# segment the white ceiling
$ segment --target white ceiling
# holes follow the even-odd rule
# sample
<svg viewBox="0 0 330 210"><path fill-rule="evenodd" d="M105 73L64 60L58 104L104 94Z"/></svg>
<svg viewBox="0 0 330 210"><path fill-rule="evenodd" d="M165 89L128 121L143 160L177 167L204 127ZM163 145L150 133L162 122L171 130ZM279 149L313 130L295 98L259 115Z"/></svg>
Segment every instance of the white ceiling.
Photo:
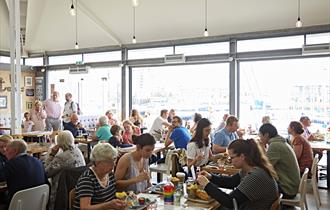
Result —
<svg viewBox="0 0 330 210"><path fill-rule="evenodd" d="M211 36L248 32L293 28L297 18L297 10L298 0L208 0L208 29ZM136 37L138 42L146 42L201 37L204 30L204 0L140 0L140 4L136 9ZM22 27L26 27L26 49L31 52L38 52L73 49L75 42L75 17L69 15L71 0L24 0L22 4ZM133 12L131 0L78 0L78 40L80 48L118 45L131 43L133 26ZM330 24L330 0L301 0L301 16L304 26L309 26ZM8 29L9 15L6 0L0 0L0 50L9 51L9 38ZM23 24L26 17L26 25Z"/></svg>

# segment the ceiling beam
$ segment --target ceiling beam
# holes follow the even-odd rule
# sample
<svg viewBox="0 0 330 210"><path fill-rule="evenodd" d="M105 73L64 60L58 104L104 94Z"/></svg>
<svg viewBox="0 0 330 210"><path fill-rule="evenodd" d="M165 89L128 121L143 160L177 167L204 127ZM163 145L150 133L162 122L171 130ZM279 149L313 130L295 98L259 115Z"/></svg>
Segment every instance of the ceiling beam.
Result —
<svg viewBox="0 0 330 210"><path fill-rule="evenodd" d="M82 1L79 1L78 6L78 7L81 11L82 12L92 21L102 30L106 33L106 35L110 38L119 46L123 45L122 44L122 42L114 33L107 25L94 14Z"/></svg>

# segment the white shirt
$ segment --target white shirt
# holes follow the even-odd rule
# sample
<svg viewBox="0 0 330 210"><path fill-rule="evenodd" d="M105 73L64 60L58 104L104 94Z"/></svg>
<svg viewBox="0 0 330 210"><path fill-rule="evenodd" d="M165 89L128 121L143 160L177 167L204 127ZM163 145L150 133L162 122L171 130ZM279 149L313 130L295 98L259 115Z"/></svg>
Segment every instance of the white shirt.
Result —
<svg viewBox="0 0 330 210"><path fill-rule="evenodd" d="M187 146L187 159L195 159L198 155L202 155L203 157L204 158L200 161L197 161L195 165L197 167L208 163L209 159L209 154L211 146L210 144L207 146L203 146L202 148L198 148L196 142L189 142Z"/></svg>
<svg viewBox="0 0 330 210"><path fill-rule="evenodd" d="M32 130L32 126L33 128L34 122L32 120L28 120L27 122L26 119L23 123L23 127L22 132L24 133L33 131Z"/></svg>
<svg viewBox="0 0 330 210"><path fill-rule="evenodd" d="M163 123L167 122L167 119L165 119L160 116L158 117L154 120L154 121L150 130L150 134L154 135L156 134L160 134L163 129Z"/></svg>
<svg viewBox="0 0 330 210"><path fill-rule="evenodd" d="M70 118L73 113L77 113L77 106L75 102L71 101L69 102L65 102L65 104L63 112L63 117L64 115L63 121L66 123L70 122Z"/></svg>

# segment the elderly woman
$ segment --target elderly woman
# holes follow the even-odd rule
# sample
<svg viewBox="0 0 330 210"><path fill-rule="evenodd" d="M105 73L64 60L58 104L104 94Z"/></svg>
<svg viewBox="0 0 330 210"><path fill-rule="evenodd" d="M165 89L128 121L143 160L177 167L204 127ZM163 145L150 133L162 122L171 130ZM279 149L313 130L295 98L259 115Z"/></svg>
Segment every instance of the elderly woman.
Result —
<svg viewBox="0 0 330 210"><path fill-rule="evenodd" d="M82 153L78 147L74 143L74 137L70 131L63 131L58 134L57 139L57 143L51 150L46 160L45 165L45 170L48 177L52 177L50 200L50 209L53 209L58 185L59 175L60 177L59 171L64 168L72 168L76 167L85 166L85 161Z"/></svg>
<svg viewBox="0 0 330 210"><path fill-rule="evenodd" d="M115 199L116 185L114 176L113 171L118 153L117 150L108 143L99 143L93 148L91 156L91 160L93 164L88 170L84 172L78 180L77 184L75 188L75 195L74 208L77 209L87 210L92 209L124 209L126 204L125 201Z"/></svg>
<svg viewBox="0 0 330 210"><path fill-rule="evenodd" d="M4 136L0 136L0 181L4 181L5 180L4 169L5 166L7 161L8 161L5 155L6 147L9 142L13 140L13 138L9 135L2 135Z"/></svg>
<svg viewBox="0 0 330 210"><path fill-rule="evenodd" d="M244 210L252 209L259 210L265 210L270 208L279 195L276 181L277 175L274 169L261 149L253 139L243 140L242 138L231 142L228 148L228 154L232 163L235 168L242 169L239 173L229 177L218 175L212 175L205 171L202 171L198 176L197 181L211 197L217 200L221 205L221 207L233 208L233 199L236 199L239 209ZM234 189L230 194L223 192L219 187Z"/></svg>
<svg viewBox="0 0 330 210"><path fill-rule="evenodd" d="M95 134L92 138L95 140L104 141L108 142L112 135L110 131L110 127L108 123L108 118L105 116L101 116L99 119L98 128Z"/></svg>
<svg viewBox="0 0 330 210"><path fill-rule="evenodd" d="M31 110L30 113L30 117L32 121L34 124L32 128L32 131L44 131L45 129L45 120L47 116L46 112L42 108L42 102L38 100L36 101L35 102L35 109Z"/></svg>
<svg viewBox="0 0 330 210"><path fill-rule="evenodd" d="M140 128L134 125L133 124L130 120L125 120L123 123L124 131L122 137L124 145L125 144L133 144L132 136L134 135L137 136L141 135L141 131Z"/></svg>
<svg viewBox="0 0 330 210"><path fill-rule="evenodd" d="M149 159L153 152L156 142L154 138L151 134L147 133L140 136L134 137L134 142L136 145L136 150L132 152L124 154L119 160L115 173L118 188L126 191L143 192L150 186L149 165Z"/></svg>

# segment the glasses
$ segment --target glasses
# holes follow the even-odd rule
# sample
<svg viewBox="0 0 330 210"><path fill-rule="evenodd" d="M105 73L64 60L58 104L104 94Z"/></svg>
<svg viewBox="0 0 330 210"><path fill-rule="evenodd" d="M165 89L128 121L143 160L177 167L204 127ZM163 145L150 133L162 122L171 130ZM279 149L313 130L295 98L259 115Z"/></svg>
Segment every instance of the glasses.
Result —
<svg viewBox="0 0 330 210"><path fill-rule="evenodd" d="M234 158L239 157L238 155L237 155L235 156L228 156L228 158L227 158L230 163Z"/></svg>

